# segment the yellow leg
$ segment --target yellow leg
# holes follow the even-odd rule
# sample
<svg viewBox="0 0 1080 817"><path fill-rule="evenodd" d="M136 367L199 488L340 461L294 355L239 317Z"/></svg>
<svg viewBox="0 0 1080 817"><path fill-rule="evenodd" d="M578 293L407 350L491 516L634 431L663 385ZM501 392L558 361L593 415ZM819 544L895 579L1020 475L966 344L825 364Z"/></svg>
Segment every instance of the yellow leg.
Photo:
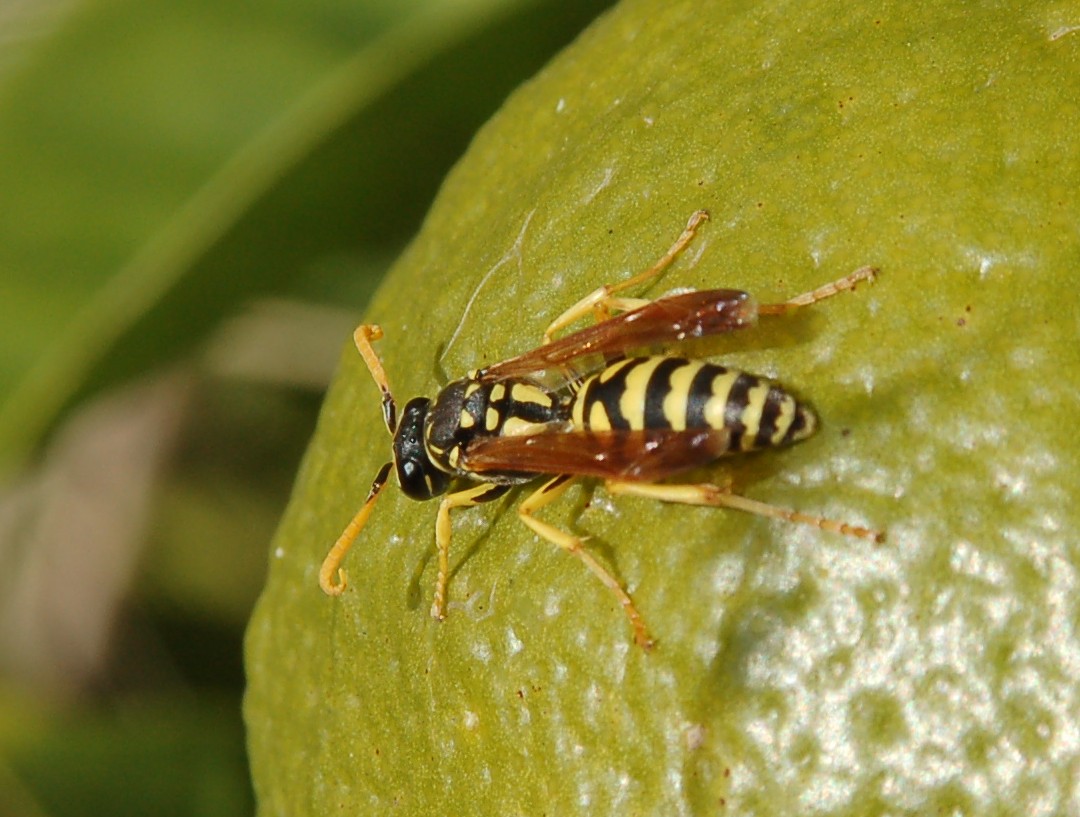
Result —
<svg viewBox="0 0 1080 817"><path fill-rule="evenodd" d="M843 291L854 289L857 284L864 281L869 282L874 280L877 270L869 266L864 266L837 280L796 296L782 303L758 305L758 315L772 315L785 314L801 307L808 306L833 296Z"/></svg>
<svg viewBox="0 0 1080 817"><path fill-rule="evenodd" d="M438 570L434 597L431 613L432 617L440 621L446 618L447 585L449 576L449 554L452 530L450 511L455 508L470 507L493 500L506 493L511 486L489 483L483 483L467 489L446 495L440 503L436 521L436 541L438 552Z"/></svg>
<svg viewBox="0 0 1080 817"><path fill-rule="evenodd" d="M379 325L361 325L356 328L353 336L355 345L365 362L373 379L381 391L382 405L384 421L391 435L396 432L396 407L382 363L372 344L383 337L383 331Z"/></svg>
<svg viewBox="0 0 1080 817"><path fill-rule="evenodd" d="M572 477L563 475L553 478L524 500L518 509L521 521L540 536L565 551L574 555L615 595L629 619L634 632L635 642L647 651L654 646L642 618L629 595L610 572L606 569L584 548L580 539L536 518L533 514L545 507L559 497L573 481Z"/></svg>
<svg viewBox="0 0 1080 817"><path fill-rule="evenodd" d="M726 488L708 484L661 484L608 480L605 485L612 494L637 496L673 503L733 508L766 517L781 519L789 522L809 525L828 531L878 542L885 540L883 532L844 522L775 506L732 493Z"/></svg>
<svg viewBox="0 0 1080 817"><path fill-rule="evenodd" d="M334 544L323 561L319 574L320 587L327 595L336 596L341 595L347 587L347 574L340 566L349 550L363 528L371 514L377 497L385 486L392 464L387 462L380 470L372 484L365 502ZM334 582L336 572L338 581Z"/></svg>
<svg viewBox="0 0 1080 817"><path fill-rule="evenodd" d="M543 336L543 344L550 343L555 333L592 312L599 318L605 314L609 316L611 309L622 309L621 301L634 304L631 308L644 305L648 301L637 299L612 299L611 295L643 283L659 275L670 266L691 242L701 224L710 217L707 211L699 210L692 215L681 235L663 256L649 268L621 282L603 285L595 290L565 311L549 325Z"/></svg>
<svg viewBox="0 0 1080 817"><path fill-rule="evenodd" d="M377 497L385 486L392 464L388 463L382 467L374 480L364 503L331 548L324 560L319 571L320 588L327 594L333 596L341 595L347 587L347 575L340 566L349 550L359 535L371 514ZM354 342L382 395L382 408L385 425L392 436L396 431L396 408L382 364L373 346L373 342L383 338L383 330L377 325L359 325L354 332Z"/></svg>
<svg viewBox="0 0 1080 817"><path fill-rule="evenodd" d="M601 301L593 306L593 315L596 323L601 323L611 318L617 312L627 312L648 305L652 301L644 298L631 298L611 297Z"/></svg>

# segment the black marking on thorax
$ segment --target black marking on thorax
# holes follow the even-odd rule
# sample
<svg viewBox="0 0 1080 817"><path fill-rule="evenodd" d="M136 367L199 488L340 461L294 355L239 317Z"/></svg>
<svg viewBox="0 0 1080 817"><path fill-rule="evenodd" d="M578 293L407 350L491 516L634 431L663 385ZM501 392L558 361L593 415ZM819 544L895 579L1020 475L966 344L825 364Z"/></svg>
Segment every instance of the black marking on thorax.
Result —
<svg viewBox="0 0 1080 817"><path fill-rule="evenodd" d="M489 383L464 377L445 386L434 402L425 427L425 444L430 458L439 468L459 476L470 476L468 471L458 467L457 463L469 443L477 437L492 437L523 428L522 424L546 425L565 421L569 409L568 400L524 379L510 379Z"/></svg>

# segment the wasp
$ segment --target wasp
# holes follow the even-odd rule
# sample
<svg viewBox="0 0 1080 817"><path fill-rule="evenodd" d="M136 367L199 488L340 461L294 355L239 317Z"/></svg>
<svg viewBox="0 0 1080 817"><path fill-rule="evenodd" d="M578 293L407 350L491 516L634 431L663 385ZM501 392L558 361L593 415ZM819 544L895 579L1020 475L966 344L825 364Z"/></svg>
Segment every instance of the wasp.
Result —
<svg viewBox="0 0 1080 817"><path fill-rule="evenodd" d="M619 295L662 274L690 244L709 213L696 211L678 239L652 267L623 281L599 287L562 313L545 331L540 347L472 372L445 385L434 398L413 397L399 413L374 343L384 335L378 325L359 325L354 334L355 344L381 393L383 420L393 440L393 457L377 473L365 501L326 556L319 574L320 587L329 595L340 595L348 582L341 562L362 530L393 468L403 493L416 500L440 499L435 526L438 567L431 615L440 621L446 617L452 511L496 500L517 485L549 477L517 506L520 520L535 533L580 560L620 602L639 646L649 649L655 644L631 597L618 580L584 547L581 539L537 517L579 477L601 478L611 494L643 497L671 503L731 508L875 541L884 538L880 531L766 504L712 484L676 484L659 481L723 457L791 444L811 436L818 424L813 410L773 381L715 363L671 355L629 356L633 350L738 330L753 325L759 317L787 314L873 279L876 270L865 266L838 280L780 303L760 304L746 292L730 289L681 291L652 300ZM556 339L555 334L591 313L596 323ZM554 386L544 380L551 371L559 375Z"/></svg>

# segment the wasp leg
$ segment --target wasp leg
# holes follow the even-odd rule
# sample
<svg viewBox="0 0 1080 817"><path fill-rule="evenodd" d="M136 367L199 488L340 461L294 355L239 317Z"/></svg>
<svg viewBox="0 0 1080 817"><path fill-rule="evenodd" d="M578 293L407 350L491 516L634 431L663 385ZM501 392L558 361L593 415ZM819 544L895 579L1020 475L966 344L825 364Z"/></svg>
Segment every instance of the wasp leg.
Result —
<svg viewBox="0 0 1080 817"><path fill-rule="evenodd" d="M595 323L601 323L612 318L616 312L628 312L645 306L652 302L649 298L629 298L612 296L594 304L592 310Z"/></svg>
<svg viewBox="0 0 1080 817"><path fill-rule="evenodd" d="M592 312L600 319L605 315L610 316L611 309L622 310L626 308L625 304L633 304L627 308L635 308L647 304L648 300L636 299L612 299L615 293L637 286L659 275L670 266L691 242L701 224L710 217L706 210L699 210L693 213L681 235L662 257L646 270L618 283L603 285L583 298L564 312L550 324L543 334L543 344L550 343L555 333Z"/></svg>
<svg viewBox="0 0 1080 817"><path fill-rule="evenodd" d="M347 574L340 566L349 550L366 523L373 509L375 501L387 482L392 463L386 463L380 470L372 484L365 502L331 548L324 560L319 572L319 583L321 588L327 595L336 596L341 595L347 587ZM338 581L334 581L336 572Z"/></svg>
<svg viewBox="0 0 1080 817"><path fill-rule="evenodd" d="M821 286L811 291L803 293L781 303L758 305L758 315L773 315L784 314L829 298L841 292L854 289L858 283L865 281L869 282L873 281L877 273L877 269L870 266L864 266L837 280Z"/></svg>
<svg viewBox="0 0 1080 817"><path fill-rule="evenodd" d="M438 570L434 597L431 613L432 617L440 621L446 619L446 601L449 572L449 553L452 530L450 512L453 508L471 507L496 499L505 494L512 486L492 483L483 483L467 489L446 495L440 503L436 521L436 540L438 552Z"/></svg>
<svg viewBox="0 0 1080 817"><path fill-rule="evenodd" d="M654 646L654 642L649 635L643 620L630 597L612 574L606 569L583 547L581 539L535 518L534 514L558 498L573 481L574 477L567 475L560 475L548 481L523 501L518 510L521 521L540 536L560 548L576 556L617 598L628 618L633 629L635 642L647 651Z"/></svg>
<svg viewBox="0 0 1080 817"><path fill-rule="evenodd" d="M775 506L732 493L728 488L707 484L662 484L607 480L606 487L612 494L644 497L665 502L731 508L763 516L811 526L828 531L882 543L885 536L883 532L844 522Z"/></svg>

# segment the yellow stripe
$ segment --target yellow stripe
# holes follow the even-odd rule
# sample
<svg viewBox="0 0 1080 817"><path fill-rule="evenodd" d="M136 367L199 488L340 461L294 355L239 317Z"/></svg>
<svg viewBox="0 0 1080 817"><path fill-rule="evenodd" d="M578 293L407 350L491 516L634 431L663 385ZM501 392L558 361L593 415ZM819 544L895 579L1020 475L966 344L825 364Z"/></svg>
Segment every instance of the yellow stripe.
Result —
<svg viewBox="0 0 1080 817"><path fill-rule="evenodd" d="M725 428L725 413L731 389L740 372L733 370L729 370L724 373L716 376L712 382L712 396L707 400L704 411L706 423L712 428L720 430Z"/></svg>
<svg viewBox="0 0 1080 817"><path fill-rule="evenodd" d="M649 380L656 368L666 358L660 357L653 357L638 362L628 374L625 380L625 387L619 399L619 410L628 423L631 429L639 430L644 428L645 424L644 411L646 394Z"/></svg>
<svg viewBox="0 0 1080 817"><path fill-rule="evenodd" d="M598 375L599 382L603 383L607 382L624 369L637 363L634 359L627 359L615 363L609 366Z"/></svg>
<svg viewBox="0 0 1080 817"><path fill-rule="evenodd" d="M599 402L595 402L591 406L588 425L591 430L598 431L606 431L611 429L609 418L603 405Z"/></svg>
<svg viewBox="0 0 1080 817"><path fill-rule="evenodd" d="M588 423L585 416L586 397L590 384L594 382L605 383L627 366L632 364L633 360L622 360L611 365L599 373L586 378L576 390L571 413L572 422L576 428L583 429L587 427L599 430L609 430L610 426L605 409L594 401L589 410Z"/></svg>
<svg viewBox="0 0 1080 817"><path fill-rule="evenodd" d="M547 424L531 422L517 417L509 417L505 422L500 432L500 436L521 436L537 434L547 429Z"/></svg>
<svg viewBox="0 0 1080 817"><path fill-rule="evenodd" d="M498 428L500 417L499 413L494 407L489 406L486 411L485 418L485 427L487 431L493 431Z"/></svg>
<svg viewBox="0 0 1080 817"><path fill-rule="evenodd" d="M781 402L780 407L780 412L776 421L776 429L770 439L771 445L779 445L793 422L795 415L795 408L796 404L794 398L785 394L784 398Z"/></svg>
<svg viewBox="0 0 1080 817"><path fill-rule="evenodd" d="M671 387L662 404L662 410L665 418L673 430L682 431L686 429L686 420L689 394L693 379L706 364L700 361L688 361L688 363L673 372L670 379Z"/></svg>
<svg viewBox="0 0 1080 817"><path fill-rule="evenodd" d="M492 402L496 402L500 401L505 397L506 389L504 383L497 383L491 388L489 400Z"/></svg>
<svg viewBox="0 0 1080 817"><path fill-rule="evenodd" d="M741 449L745 451L753 450L756 436L760 428L763 410L769 389L769 383L761 381L747 391L747 405L740 418L746 429L741 441Z"/></svg>
<svg viewBox="0 0 1080 817"><path fill-rule="evenodd" d="M547 407L551 407L552 403L552 399L550 395L537 387L522 383L516 383L512 385L511 394L511 399L517 402L524 403L531 403Z"/></svg>
<svg viewBox="0 0 1080 817"><path fill-rule="evenodd" d="M461 428L471 428L474 424L474 418L464 408L461 412L459 420L459 424Z"/></svg>

